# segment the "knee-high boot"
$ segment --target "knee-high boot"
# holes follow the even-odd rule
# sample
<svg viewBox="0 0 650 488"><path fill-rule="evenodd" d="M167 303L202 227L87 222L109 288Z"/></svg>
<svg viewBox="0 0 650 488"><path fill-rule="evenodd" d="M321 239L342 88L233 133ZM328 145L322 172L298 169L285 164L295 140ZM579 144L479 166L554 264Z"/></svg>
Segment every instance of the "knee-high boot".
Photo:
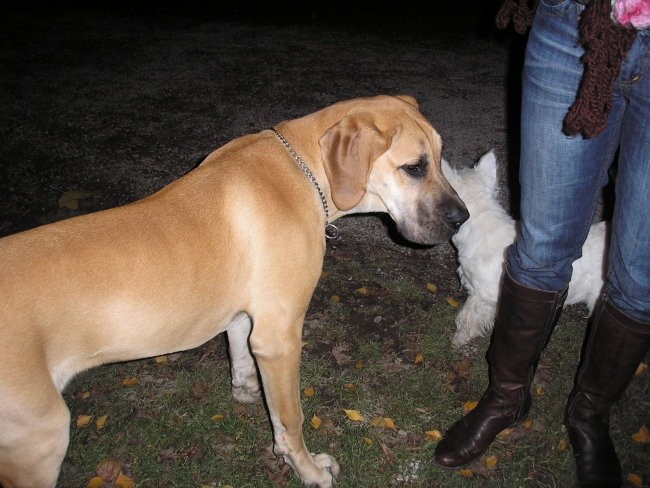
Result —
<svg viewBox="0 0 650 488"><path fill-rule="evenodd" d="M447 432L436 448L435 460L438 465L448 468L459 468L472 462L486 451L499 432L519 422L527 415L531 402L530 387L542 351L546 345L560 314L567 292L552 292L526 287L511 279L506 267L501 288L500 301L488 355L490 383L475 409L455 423Z"/></svg>
<svg viewBox="0 0 650 488"><path fill-rule="evenodd" d="M576 474L581 487L619 487L622 482L621 469L609 431L609 416L611 408L619 399L630 382L638 365L642 361L650 346L650 324L637 321L614 307L604 296L597 307L592 319L591 328L584 345L582 361L577 373L574 388L570 394L565 413L565 422L576 463Z"/></svg>

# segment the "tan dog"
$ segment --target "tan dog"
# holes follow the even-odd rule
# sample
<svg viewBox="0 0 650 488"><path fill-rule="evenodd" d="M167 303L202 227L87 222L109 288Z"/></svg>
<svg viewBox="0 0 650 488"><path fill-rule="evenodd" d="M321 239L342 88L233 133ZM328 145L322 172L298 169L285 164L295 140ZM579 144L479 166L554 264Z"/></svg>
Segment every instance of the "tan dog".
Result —
<svg viewBox="0 0 650 488"><path fill-rule="evenodd" d="M105 363L153 356L194 348L225 330L231 347L233 396L242 402L259 399L258 367L272 423L276 454L284 457L307 486L331 487L340 467L328 454L310 455L302 437L303 416L298 396L303 320L321 272L325 248L326 211L315 187L295 159L307 163L326 200L330 221L350 212L389 212L405 237L426 245L447 241L468 215L466 209L440 172L441 140L410 97L376 97L342 102L302 118L281 123L276 127L291 145L289 150L271 129L239 138L210 154L198 168L149 197L121 207L66 220L0 239L0 481L5 488L54 488L67 447L70 415L60 393L77 372Z"/></svg>

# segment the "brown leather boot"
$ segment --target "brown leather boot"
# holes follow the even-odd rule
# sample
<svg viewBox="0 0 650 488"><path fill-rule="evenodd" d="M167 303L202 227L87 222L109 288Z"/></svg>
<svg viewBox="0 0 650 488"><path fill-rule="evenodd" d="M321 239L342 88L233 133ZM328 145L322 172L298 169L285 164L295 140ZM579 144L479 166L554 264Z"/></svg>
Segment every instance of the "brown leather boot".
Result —
<svg viewBox="0 0 650 488"><path fill-rule="evenodd" d="M609 431L609 416L611 407L620 398L650 346L650 323L643 323L633 319L617 309L604 296L597 307L592 320L591 329L585 343L582 361L577 374L574 388L569 397L565 413L565 422L576 462L576 470L579 486L592 488L619 487L622 483L621 467Z"/></svg>
<svg viewBox="0 0 650 488"><path fill-rule="evenodd" d="M531 402L530 387L542 351L548 341L559 316L566 296L566 289L563 293L545 291L524 286L514 281L506 269L501 287L500 301L490 346L487 356L490 369L490 383L475 409L455 423L447 432L435 449L435 462L443 468L459 468L471 463L486 451L499 432L519 422L527 415Z"/></svg>

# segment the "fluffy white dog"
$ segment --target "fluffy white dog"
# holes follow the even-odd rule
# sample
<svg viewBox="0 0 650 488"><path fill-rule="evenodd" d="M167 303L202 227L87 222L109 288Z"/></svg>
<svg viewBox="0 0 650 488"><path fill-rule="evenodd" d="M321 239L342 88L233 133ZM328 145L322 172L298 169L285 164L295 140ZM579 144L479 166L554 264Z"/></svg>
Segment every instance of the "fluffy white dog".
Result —
<svg viewBox="0 0 650 488"><path fill-rule="evenodd" d="M455 169L443 159L443 173L466 205L471 216L451 239L457 249L459 265L457 271L462 284L469 296L455 318L456 330L453 340L454 346L461 346L480 336L484 336L493 329L500 282L504 267L505 249L513 242L518 230L518 222L512 219L497 200L498 192L496 160L492 150L481 157L474 167ZM591 313L603 285L607 222L600 222L592 225L582 251L582 257L573 263L573 272L565 305L585 303Z"/></svg>

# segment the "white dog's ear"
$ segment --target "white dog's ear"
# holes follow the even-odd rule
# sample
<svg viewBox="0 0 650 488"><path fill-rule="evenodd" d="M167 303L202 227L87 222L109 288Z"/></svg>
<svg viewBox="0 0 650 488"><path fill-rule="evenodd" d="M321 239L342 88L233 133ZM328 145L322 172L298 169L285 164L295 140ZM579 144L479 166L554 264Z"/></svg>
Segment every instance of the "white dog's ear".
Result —
<svg viewBox="0 0 650 488"><path fill-rule="evenodd" d="M485 183L487 187L493 190L497 189L497 164L496 157L493 150L491 150L483 155L475 165L475 169Z"/></svg>
<svg viewBox="0 0 650 488"><path fill-rule="evenodd" d="M330 186L332 198L336 207L342 210L349 210L358 204L365 194L370 170L373 164L390 146L392 138L377 128L370 113L357 113L346 116L326 131L319 141L324 167Z"/></svg>

